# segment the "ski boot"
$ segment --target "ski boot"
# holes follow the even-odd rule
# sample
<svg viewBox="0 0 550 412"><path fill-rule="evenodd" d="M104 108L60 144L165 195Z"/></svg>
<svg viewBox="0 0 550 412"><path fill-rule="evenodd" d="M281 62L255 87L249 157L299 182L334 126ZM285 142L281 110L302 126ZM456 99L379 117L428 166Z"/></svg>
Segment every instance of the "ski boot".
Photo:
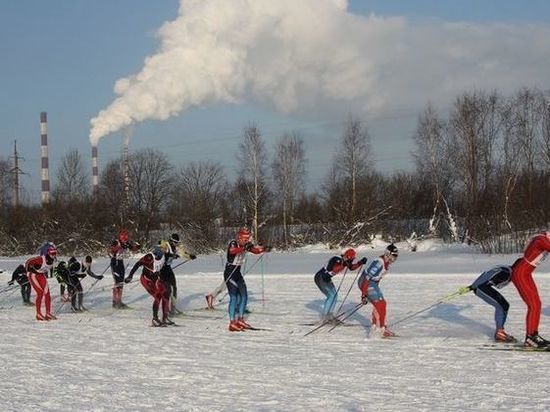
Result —
<svg viewBox="0 0 550 412"><path fill-rule="evenodd" d="M213 302L214 304L214 296L210 294L209 294L205 296L205 297L207 304L207 308L210 309L214 309Z"/></svg>
<svg viewBox="0 0 550 412"><path fill-rule="evenodd" d="M164 323L157 318L153 318L151 324L151 326L156 327L162 327L166 326Z"/></svg>
<svg viewBox="0 0 550 412"><path fill-rule="evenodd" d="M73 313L77 313L81 311L78 307L72 306L71 309Z"/></svg>
<svg viewBox="0 0 550 412"><path fill-rule="evenodd" d="M45 321L47 320L45 316L44 317L41 313L37 313L36 316L36 320L41 321Z"/></svg>
<svg viewBox="0 0 550 412"><path fill-rule="evenodd" d="M396 336L395 333L394 333L387 328L388 327L384 327L386 326L382 327L382 338L391 338Z"/></svg>
<svg viewBox="0 0 550 412"><path fill-rule="evenodd" d="M175 325L175 322L174 322L168 318L164 318L162 322L163 324L167 326L171 326Z"/></svg>
<svg viewBox="0 0 550 412"><path fill-rule="evenodd" d="M237 331L244 331L244 328L235 320L231 320L228 327L228 330L232 332Z"/></svg>
<svg viewBox="0 0 550 412"><path fill-rule="evenodd" d="M57 317L53 314L49 313L45 315L45 319L49 321L50 320L57 320Z"/></svg>
<svg viewBox="0 0 550 412"><path fill-rule="evenodd" d="M497 329L494 336L494 340L497 342L508 343L514 343L518 341L511 335L505 332L506 331L502 328L498 329Z"/></svg>
<svg viewBox="0 0 550 412"><path fill-rule="evenodd" d="M537 331L535 331L535 333L531 335L527 335L524 342L524 347L527 348L534 348L532 349L539 348L548 348L550 344L550 341L547 340L543 338L539 335Z"/></svg>
<svg viewBox="0 0 550 412"><path fill-rule="evenodd" d="M242 329L250 329L253 327L248 323L242 318L239 318L236 322Z"/></svg>

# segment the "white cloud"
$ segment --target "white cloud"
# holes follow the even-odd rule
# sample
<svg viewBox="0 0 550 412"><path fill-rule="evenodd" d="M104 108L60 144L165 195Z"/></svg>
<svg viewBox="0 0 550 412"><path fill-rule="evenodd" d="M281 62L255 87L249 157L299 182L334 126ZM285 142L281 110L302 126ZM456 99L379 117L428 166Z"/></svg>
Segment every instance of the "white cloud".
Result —
<svg viewBox="0 0 550 412"><path fill-rule="evenodd" d="M541 25L448 23L434 22L414 25L401 17L358 16L347 11L347 1L340 0L181 0L179 16L159 29L158 34L161 44L157 54L147 57L140 73L116 81L114 91L118 97L91 121L90 141L94 144L102 137L135 123L151 119L163 120L181 113L190 107L219 103L252 102L264 104L282 112L326 116L328 112L340 116L343 110L373 115L390 106L422 106L428 101L445 103L459 93L473 88L496 89L507 92L524 85L547 88L550 50L550 27Z"/></svg>

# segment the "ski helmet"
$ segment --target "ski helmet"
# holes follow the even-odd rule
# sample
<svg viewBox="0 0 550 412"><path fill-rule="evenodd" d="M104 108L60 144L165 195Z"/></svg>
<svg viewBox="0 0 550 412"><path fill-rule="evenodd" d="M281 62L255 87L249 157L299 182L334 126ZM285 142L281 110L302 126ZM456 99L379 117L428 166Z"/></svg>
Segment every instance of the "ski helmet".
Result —
<svg viewBox="0 0 550 412"><path fill-rule="evenodd" d="M246 228L242 227L237 234L237 241L242 244L244 244L249 241L250 241L251 235L250 231Z"/></svg>
<svg viewBox="0 0 550 412"><path fill-rule="evenodd" d="M39 255L44 256L46 255L50 247L54 247L55 249L55 245L54 243L50 241L47 241L43 243L38 250Z"/></svg>
<svg viewBox="0 0 550 412"><path fill-rule="evenodd" d="M47 248L46 255L47 256L54 258L57 256L57 250L55 246L51 245Z"/></svg>
<svg viewBox="0 0 550 412"><path fill-rule="evenodd" d="M118 235L118 240L123 243L128 242L129 238L128 231L125 229L121 229Z"/></svg>
<svg viewBox="0 0 550 412"><path fill-rule="evenodd" d="M171 234L171 235L169 240L174 243L177 244L181 241L180 240L179 234L175 233Z"/></svg>
<svg viewBox="0 0 550 412"><path fill-rule="evenodd" d="M162 249L160 245L153 247L152 253L154 257L156 260L160 260L164 255L164 251Z"/></svg>
<svg viewBox="0 0 550 412"><path fill-rule="evenodd" d="M393 243L389 245L388 245L385 251L384 255L390 262L394 262L397 258L399 253L398 250L398 249Z"/></svg>
<svg viewBox="0 0 550 412"><path fill-rule="evenodd" d="M352 261L356 256L356 252L353 248L349 248L345 250L342 255L344 260L348 261Z"/></svg>

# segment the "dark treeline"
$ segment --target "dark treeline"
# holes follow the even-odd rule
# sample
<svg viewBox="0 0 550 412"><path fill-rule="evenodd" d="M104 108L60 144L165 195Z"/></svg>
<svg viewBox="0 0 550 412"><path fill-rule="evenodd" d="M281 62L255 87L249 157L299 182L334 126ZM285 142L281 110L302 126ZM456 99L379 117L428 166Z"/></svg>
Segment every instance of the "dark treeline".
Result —
<svg viewBox="0 0 550 412"><path fill-rule="evenodd" d="M450 241L474 242L487 252L516 252L522 249L525 239L536 230L547 228L550 218L550 94L534 89L523 89L511 96L503 96L495 92L473 91L457 97L448 113L440 113L429 104L419 116L415 135L414 170L387 175L375 171L368 124L354 117L348 119L340 136L335 137L336 155L322 185L314 191L306 190L307 156L302 137L293 131L284 135L276 142L271 159L267 153L260 126L252 124L244 128L236 157L240 168L237 178L229 182L221 164L201 160L183 165L172 165L165 153L151 149L140 150L123 159L112 161L103 167L98 193L92 194L87 169L78 150L72 150L64 157L58 170L51 203L45 207L12 206L13 181L9 161L0 159L0 253L13 255L34 252L38 244L47 239L56 242L64 252L103 252L104 245L123 227L129 229L134 237L147 244L172 231L179 231L190 246L201 252L222 247L240 225L250 226L257 241L284 248L319 242L335 245L366 243L379 234L394 241L438 235Z"/></svg>

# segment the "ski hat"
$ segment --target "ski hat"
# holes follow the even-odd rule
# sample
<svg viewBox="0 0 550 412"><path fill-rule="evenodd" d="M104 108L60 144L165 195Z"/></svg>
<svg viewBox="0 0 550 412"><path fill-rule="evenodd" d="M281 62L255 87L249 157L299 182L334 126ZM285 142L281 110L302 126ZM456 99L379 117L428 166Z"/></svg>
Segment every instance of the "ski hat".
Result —
<svg viewBox="0 0 550 412"><path fill-rule="evenodd" d="M180 242L180 238L179 235L180 234L175 233L171 234L171 235L169 240L174 243L178 244Z"/></svg>
<svg viewBox="0 0 550 412"><path fill-rule="evenodd" d="M344 260L349 261L354 260L356 256L356 252L353 248L349 248L345 250L344 250L342 254Z"/></svg>
<svg viewBox="0 0 550 412"><path fill-rule="evenodd" d="M128 242L129 238L128 231L125 229L121 229L118 235L118 240L121 242Z"/></svg>
<svg viewBox="0 0 550 412"><path fill-rule="evenodd" d="M398 248L392 243L389 245L388 245L384 253L384 256L391 262L393 262L397 259L399 252L398 253Z"/></svg>

